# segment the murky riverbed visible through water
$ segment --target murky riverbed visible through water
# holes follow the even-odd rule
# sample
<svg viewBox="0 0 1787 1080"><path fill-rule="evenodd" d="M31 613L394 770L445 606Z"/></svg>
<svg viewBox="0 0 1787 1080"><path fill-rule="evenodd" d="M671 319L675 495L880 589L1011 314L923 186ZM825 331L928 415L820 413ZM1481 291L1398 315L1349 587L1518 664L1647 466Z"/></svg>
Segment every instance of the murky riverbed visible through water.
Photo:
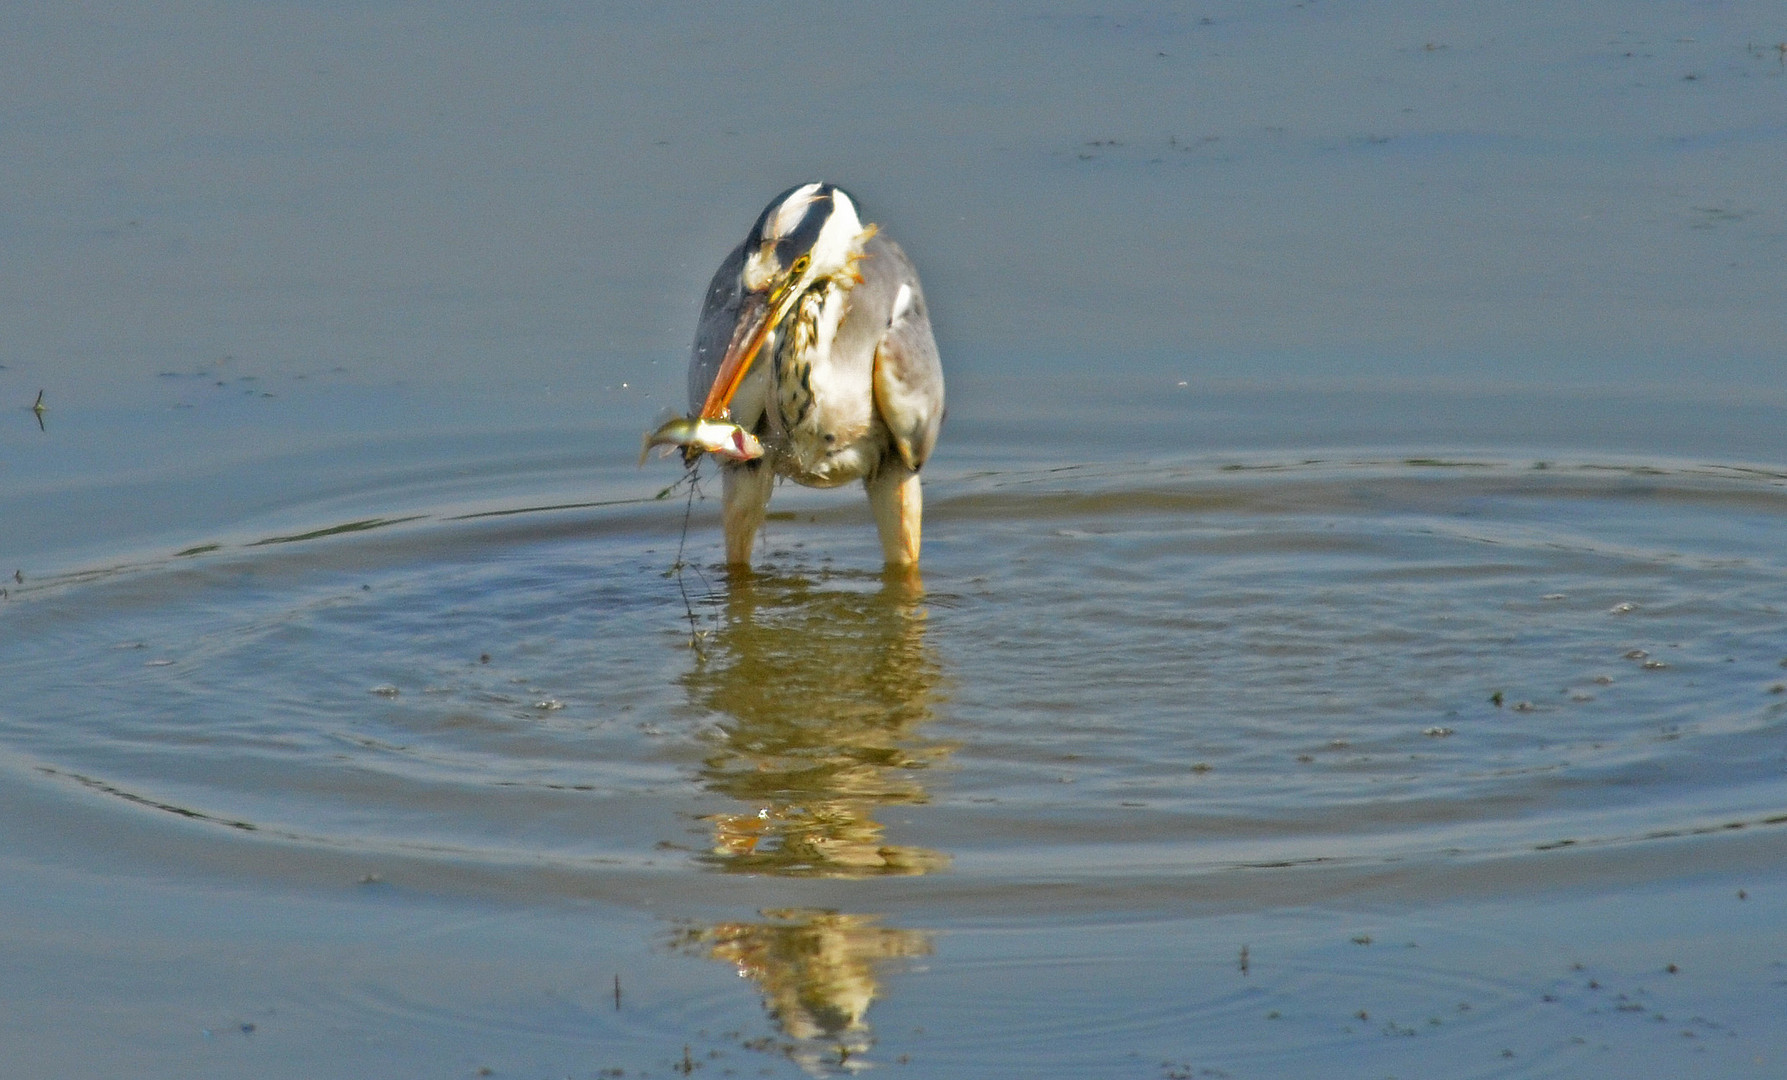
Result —
<svg viewBox="0 0 1787 1080"><path fill-rule="evenodd" d="M1787 555L1787 404L1780 23L1775 6L1210 5L1110 12L1059 6L663 9L300 6L5 13L0 161L0 769L0 1072L9 1077L899 1076L1200 1077L1778 1076L1787 1057ZM734 581L719 566L714 501L685 502L672 463L633 468L640 434L679 389L701 287L770 193L818 175L844 184L921 266L950 376L950 418L928 482L923 580L887 580L860 493L779 491L756 576Z"/></svg>

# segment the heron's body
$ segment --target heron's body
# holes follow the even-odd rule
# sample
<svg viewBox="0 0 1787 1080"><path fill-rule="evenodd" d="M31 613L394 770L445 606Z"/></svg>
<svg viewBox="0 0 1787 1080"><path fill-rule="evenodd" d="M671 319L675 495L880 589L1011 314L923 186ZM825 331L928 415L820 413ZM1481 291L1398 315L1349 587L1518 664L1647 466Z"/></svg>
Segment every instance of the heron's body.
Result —
<svg viewBox="0 0 1787 1080"><path fill-rule="evenodd" d="M864 480L873 507L887 563L896 566L915 565L919 555L922 507L918 474L935 444L945 408L942 372L918 275L898 245L858 219L852 199L829 185L808 184L793 189L770 204L745 240L728 255L713 278L700 320L689 372L690 409L706 419L729 418L761 441L765 453L757 460L723 464L723 513L728 563L746 566L777 476L820 488Z"/></svg>

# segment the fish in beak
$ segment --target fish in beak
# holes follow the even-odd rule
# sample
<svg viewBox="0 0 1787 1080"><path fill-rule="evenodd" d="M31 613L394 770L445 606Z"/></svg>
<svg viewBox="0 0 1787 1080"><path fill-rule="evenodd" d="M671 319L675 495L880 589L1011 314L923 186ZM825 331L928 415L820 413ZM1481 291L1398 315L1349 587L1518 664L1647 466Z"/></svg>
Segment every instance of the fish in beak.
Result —
<svg viewBox="0 0 1787 1080"><path fill-rule="evenodd" d="M733 423L685 417L673 417L645 437L640 458L642 466L653 448L662 446L666 455L679 446L683 451L685 464L692 464L701 453L711 453L726 461L735 463L754 460L763 456L764 448L755 436Z"/></svg>

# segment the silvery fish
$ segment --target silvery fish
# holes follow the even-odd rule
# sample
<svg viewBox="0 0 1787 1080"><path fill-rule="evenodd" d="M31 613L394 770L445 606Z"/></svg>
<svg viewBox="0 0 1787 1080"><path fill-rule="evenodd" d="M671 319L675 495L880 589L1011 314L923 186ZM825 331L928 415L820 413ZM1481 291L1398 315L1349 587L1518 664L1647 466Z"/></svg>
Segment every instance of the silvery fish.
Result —
<svg viewBox="0 0 1787 1080"><path fill-rule="evenodd" d="M646 436L640 459L642 466L654 446L682 447L686 461L691 461L702 452L712 453L728 461L739 462L757 459L765 452L758 439L738 425L728 421L710 420L688 417L674 417Z"/></svg>

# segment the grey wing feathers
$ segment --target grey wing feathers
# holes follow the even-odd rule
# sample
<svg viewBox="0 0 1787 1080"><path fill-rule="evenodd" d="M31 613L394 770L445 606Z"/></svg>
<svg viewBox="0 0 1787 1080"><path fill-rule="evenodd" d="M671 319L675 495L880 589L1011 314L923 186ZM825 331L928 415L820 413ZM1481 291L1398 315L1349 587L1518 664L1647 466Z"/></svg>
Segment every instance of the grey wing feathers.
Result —
<svg viewBox="0 0 1787 1080"><path fill-rule="evenodd" d="M710 283L699 320L688 372L689 411L691 415L701 408L718 372L719 365L730 343L743 297L740 278L745 259L745 245L742 241L723 261Z"/></svg>
<svg viewBox="0 0 1787 1080"><path fill-rule="evenodd" d="M943 372L917 273L896 243L878 238L870 244L869 253L878 266L864 270L882 279L877 283L892 290L889 321L876 349L873 380L876 406L905 465L917 472L929 457L935 445L945 412Z"/></svg>

